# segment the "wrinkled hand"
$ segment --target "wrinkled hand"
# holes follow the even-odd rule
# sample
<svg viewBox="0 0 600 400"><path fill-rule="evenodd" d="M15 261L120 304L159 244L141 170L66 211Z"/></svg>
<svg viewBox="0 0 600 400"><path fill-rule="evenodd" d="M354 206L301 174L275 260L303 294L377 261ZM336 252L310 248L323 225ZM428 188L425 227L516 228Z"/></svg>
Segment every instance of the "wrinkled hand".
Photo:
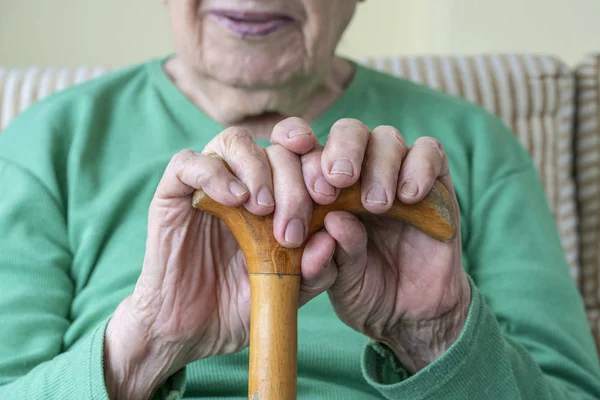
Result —
<svg viewBox="0 0 600 400"><path fill-rule="evenodd" d="M440 357L457 339L464 325L470 302L470 287L462 265L460 230L455 240L447 244L436 240L409 225L390 218L373 215L357 217L345 212L331 212L325 219L326 231L337 244L334 259L337 269L337 280L328 292L338 316L349 326L373 339L387 345L410 372L416 372ZM448 162L444 149L437 140L427 137L419 138L410 149L398 129L382 125L372 132L360 121L345 119L337 122L332 128L324 148L319 146L301 157L303 175L308 192L316 203L327 204L333 202L341 189L352 185L360 179L363 205L370 212L377 214L388 211L395 199L408 204L420 201L428 194L437 178L448 189L458 211L458 205L449 172Z"/></svg>
<svg viewBox="0 0 600 400"><path fill-rule="evenodd" d="M274 214L275 237L286 247L297 247L304 242L313 204L303 182L300 155L312 150L317 142L315 137L302 121L288 119L277 125L273 132L273 138L283 144L271 146L264 151L256 144L246 129L230 128L219 134L200 154L187 150L175 155L165 170L149 209L148 235L143 268L133 294L121 303L110 322L105 337L105 372L107 387L113 399L145 399L171 375L191 362L216 355L236 352L246 347L249 341L250 295L247 267L237 242L224 224L215 217L192 208L191 198L195 189L201 189L217 202L233 207L242 205L254 215ZM301 305L327 289L335 279L334 271L325 268L335 242L324 232L311 237L310 250L302 261ZM215 153L222 157L232 169L233 175L219 162L209 153Z"/></svg>

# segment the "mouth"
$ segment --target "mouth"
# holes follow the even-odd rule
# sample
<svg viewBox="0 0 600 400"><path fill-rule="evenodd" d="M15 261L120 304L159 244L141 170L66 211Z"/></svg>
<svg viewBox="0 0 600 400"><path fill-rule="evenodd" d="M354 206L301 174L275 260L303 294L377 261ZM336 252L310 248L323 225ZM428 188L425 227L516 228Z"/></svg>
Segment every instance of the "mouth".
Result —
<svg viewBox="0 0 600 400"><path fill-rule="evenodd" d="M222 10L209 11L209 15L221 25L242 37L255 36L255 37L266 36L290 25L295 21L287 15L282 14L246 11Z"/></svg>

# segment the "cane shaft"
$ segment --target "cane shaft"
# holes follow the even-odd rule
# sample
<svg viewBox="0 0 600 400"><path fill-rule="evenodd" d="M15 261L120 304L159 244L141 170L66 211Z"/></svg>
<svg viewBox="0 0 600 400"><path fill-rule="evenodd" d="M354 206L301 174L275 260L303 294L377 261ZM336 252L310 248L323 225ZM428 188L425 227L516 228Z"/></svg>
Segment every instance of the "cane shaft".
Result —
<svg viewBox="0 0 600 400"><path fill-rule="evenodd" d="M284 275L255 273L250 275L251 303L250 357L248 387L250 400L296 400L297 372L297 319L300 275Z"/></svg>
<svg viewBox="0 0 600 400"><path fill-rule="evenodd" d="M285 248L278 243L273 234L273 216L255 216L242 207L232 208L221 205L210 198L200 189L194 193L192 204L194 208L210 213L224 221L235 237L245 257L250 278L251 301L250 356L248 389L250 400L292 400L296 398L297 380L297 316L301 269L301 259L304 245L294 249ZM448 190L437 180L425 199L416 204L408 205L395 201L392 207L384 215L407 223L436 239L448 242L457 236L458 214ZM330 211L345 211L355 214L364 214L368 211L362 206L360 184L342 190L335 203L325 206L314 204L308 237L324 227L324 218ZM223 160L215 156L227 167Z"/></svg>
<svg viewBox="0 0 600 400"><path fill-rule="evenodd" d="M248 391L250 400L295 400L297 385L297 321L301 273L301 258L304 246L294 249L285 248L278 243L273 234L273 216L257 216L250 213L242 207L230 208L217 203L201 191L196 191L193 200L193 207L210 213L221 219L229 228L239 244L246 261L249 273L251 301L250 356L248 376Z"/></svg>

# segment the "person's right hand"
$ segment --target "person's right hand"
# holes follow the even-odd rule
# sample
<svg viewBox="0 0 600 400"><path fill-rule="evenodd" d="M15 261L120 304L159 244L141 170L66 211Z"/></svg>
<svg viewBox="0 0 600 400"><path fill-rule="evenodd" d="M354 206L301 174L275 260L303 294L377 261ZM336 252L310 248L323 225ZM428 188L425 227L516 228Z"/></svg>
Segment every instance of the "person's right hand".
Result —
<svg viewBox="0 0 600 400"><path fill-rule="evenodd" d="M194 360L238 351L246 347L249 341L250 307L249 280L245 261L236 241L225 225L214 217L191 207L191 196L196 189L201 189L219 203L233 207L242 205L256 216L274 213L274 236L285 247L297 247L304 242L313 204L304 184L299 156L313 149L317 141L309 126L298 118L289 118L275 126L272 137L286 146L272 145L264 151L256 144L247 129L229 128L213 139L201 154L186 150L175 155L165 170L149 209L148 234L143 268L133 293L120 304L109 323L105 337L105 379L111 399L146 399L175 372ZM324 268L333 254L334 242L326 233L317 233L310 238L302 262L301 305L328 289L335 280L334 269ZM223 158L232 169L233 175L217 160L209 153L214 153Z"/></svg>

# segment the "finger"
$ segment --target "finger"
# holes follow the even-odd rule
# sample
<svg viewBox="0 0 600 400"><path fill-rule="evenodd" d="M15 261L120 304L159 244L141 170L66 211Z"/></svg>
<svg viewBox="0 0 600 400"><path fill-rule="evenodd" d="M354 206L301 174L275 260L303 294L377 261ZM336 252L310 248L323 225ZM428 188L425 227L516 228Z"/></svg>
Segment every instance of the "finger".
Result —
<svg viewBox="0 0 600 400"><path fill-rule="evenodd" d="M172 157L156 189L155 199L164 200L188 196L198 189L202 189L209 197L222 204L233 207L238 206L247 201L249 192L245 185L232 174L215 158L188 150L183 150Z"/></svg>
<svg viewBox="0 0 600 400"><path fill-rule="evenodd" d="M274 234L278 242L284 247L295 248L305 242L308 227L312 213L312 203L305 186L302 174L299 156L287 150L283 146L275 145L267 148L266 151L273 175L275 201L277 205L273 218Z"/></svg>
<svg viewBox="0 0 600 400"><path fill-rule="evenodd" d="M404 157L408 151L408 147L403 137L396 128L389 126L379 126L371 133L366 152L365 161L361 178L361 194L363 206L371 213L382 213L388 211L394 203L398 180L398 176Z"/></svg>
<svg viewBox="0 0 600 400"><path fill-rule="evenodd" d="M325 179L321 165L322 151L322 147L318 145L315 149L301 157L302 171L304 182L310 196L315 203L325 205L333 203L336 199L340 192L340 190L332 185Z"/></svg>
<svg viewBox="0 0 600 400"><path fill-rule="evenodd" d="M402 165L399 177L397 194L400 201L409 204L415 203L423 199L430 191L436 179L447 180L449 176L449 170L446 154L440 142L436 139L429 137L420 137L409 150Z"/></svg>
<svg viewBox="0 0 600 400"><path fill-rule="evenodd" d="M334 260L337 266L337 277L336 281L332 287L333 291L343 291L355 285L364 275L367 258L367 233L365 227L357 217L349 213L340 211L328 213L325 219L325 226L327 231L336 242L337 245Z"/></svg>
<svg viewBox="0 0 600 400"><path fill-rule="evenodd" d="M215 137L206 147L203 154L216 153L227 163L237 178L248 188L250 195L244 205L247 210L256 215L267 215L273 212L275 204L273 193L273 187L271 169L265 153L253 139L249 131L244 128L230 127Z"/></svg>
<svg viewBox="0 0 600 400"><path fill-rule="evenodd" d="M302 281L300 291L300 305L303 305L313 298L326 291L334 284L337 276L337 269L335 263L332 262L334 253L336 246L335 240L326 232L316 232L307 242L302 257Z"/></svg>
<svg viewBox="0 0 600 400"><path fill-rule="evenodd" d="M307 153L313 149L318 142L313 130L307 122L300 118L294 117L290 117L278 123L273 129L271 136L271 144L278 144L290 151L299 155Z"/></svg>
<svg viewBox="0 0 600 400"><path fill-rule="evenodd" d="M333 125L324 148L322 158L322 168L325 178L329 183L338 188L343 188L351 186L358 181L361 173L361 168L370 133L369 129L360 121L352 119L341 119Z"/></svg>

